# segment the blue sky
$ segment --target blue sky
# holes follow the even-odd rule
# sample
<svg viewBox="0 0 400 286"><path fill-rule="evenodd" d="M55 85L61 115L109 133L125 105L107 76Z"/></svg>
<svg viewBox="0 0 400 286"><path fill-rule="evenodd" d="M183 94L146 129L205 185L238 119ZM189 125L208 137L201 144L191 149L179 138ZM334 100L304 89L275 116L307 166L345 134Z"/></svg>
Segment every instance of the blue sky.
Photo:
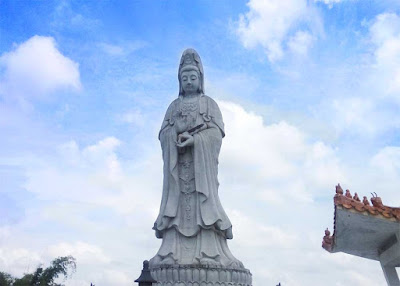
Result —
<svg viewBox="0 0 400 286"><path fill-rule="evenodd" d="M328 254L320 248L324 228L333 226L333 204L334 186L338 183L363 197L375 190L387 205L400 206L397 187L400 182L400 2L394 1L320 0L278 0L220 1L0 1L0 193L0 270L19 275L57 256L71 254L78 258L78 271L66 285L130 285L139 273L142 260L152 258L160 245L151 228L156 217L161 197L162 163L157 133L167 106L178 94L177 68L182 50L191 46L199 52L204 65L206 93L217 100L223 114L227 133L221 152L219 173L221 201L234 226L234 238L230 243L231 250L253 273L254 285L308 285L383 285L384 279L378 263L342 254Z"/></svg>

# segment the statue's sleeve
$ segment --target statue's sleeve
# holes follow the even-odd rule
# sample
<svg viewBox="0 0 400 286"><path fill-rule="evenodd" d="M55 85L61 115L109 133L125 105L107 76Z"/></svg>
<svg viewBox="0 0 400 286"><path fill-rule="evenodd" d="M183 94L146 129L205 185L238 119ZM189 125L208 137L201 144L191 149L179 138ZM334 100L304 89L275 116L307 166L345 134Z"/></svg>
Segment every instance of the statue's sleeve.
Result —
<svg viewBox="0 0 400 286"><path fill-rule="evenodd" d="M222 142L222 124L217 125L212 118L208 123L208 128L193 135L194 139L194 162L196 191L199 195L199 204L202 222L208 226L218 224L218 229L224 231L230 228L231 224L220 202L218 195L218 185L219 185L217 176L218 172L218 159Z"/></svg>
<svg viewBox="0 0 400 286"><path fill-rule="evenodd" d="M175 122L174 121L173 113L175 109L175 105L176 101L173 101L170 105L167 110L163 121L160 129L158 138L161 139L161 133L170 126L173 126Z"/></svg>
<svg viewBox="0 0 400 286"><path fill-rule="evenodd" d="M207 96L205 96L205 100L202 105L201 109L201 113L203 113L203 117L210 127L213 125L210 122L216 125L219 129L223 138L225 136L224 125L224 124L221 112L216 102L211 98Z"/></svg>
<svg viewBox="0 0 400 286"><path fill-rule="evenodd" d="M194 139L194 157L196 190L199 195L199 203L201 218L204 224L208 226L218 224L218 229L224 231L228 229L232 226L228 217L223 209L218 196L218 159L222 142L222 138L224 135L224 125L221 112L216 102L207 96L204 96L201 103L200 110L204 120L207 124L208 128L193 135Z"/></svg>
<svg viewBox="0 0 400 286"><path fill-rule="evenodd" d="M159 139L161 144L163 160L164 164L163 169L163 191L159 215L155 223L154 227L157 237L162 237L162 233L160 231L168 227L170 218L175 217L177 212L177 208L179 203L179 193L177 163L178 156L176 144L177 135L173 127L174 123L174 119L173 114L175 110L175 103L173 102L168 108L159 133Z"/></svg>

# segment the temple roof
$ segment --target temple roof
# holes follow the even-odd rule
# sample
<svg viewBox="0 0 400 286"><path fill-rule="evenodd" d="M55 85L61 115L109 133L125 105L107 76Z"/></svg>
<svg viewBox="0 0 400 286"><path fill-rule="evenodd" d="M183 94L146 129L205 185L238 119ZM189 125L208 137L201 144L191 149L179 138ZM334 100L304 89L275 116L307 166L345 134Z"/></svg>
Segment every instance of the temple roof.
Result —
<svg viewBox="0 0 400 286"><path fill-rule="evenodd" d="M389 247L397 243L397 236L400 232L400 208L396 207L391 207L383 205L381 198L372 193L371 205L366 197L361 201L356 192L353 197L348 190L344 193L340 185L336 186L336 194L334 198L335 213L334 220L334 233L331 237L328 228L323 239L322 247L330 252L343 252L362 257L376 260L380 260L380 255Z"/></svg>

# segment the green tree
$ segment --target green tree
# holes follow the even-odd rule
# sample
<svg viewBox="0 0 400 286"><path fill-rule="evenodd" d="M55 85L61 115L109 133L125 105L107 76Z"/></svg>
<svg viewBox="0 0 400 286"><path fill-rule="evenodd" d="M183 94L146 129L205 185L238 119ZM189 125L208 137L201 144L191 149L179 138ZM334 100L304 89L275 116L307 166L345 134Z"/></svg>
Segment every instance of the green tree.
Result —
<svg viewBox="0 0 400 286"><path fill-rule="evenodd" d="M44 269L40 266L32 273L25 274L22 278L14 278L10 275L4 272L0 272L0 286L63 286L63 284L58 284L54 282L58 277L62 276L66 279L75 272L76 268L76 261L74 257L70 256L64 257L59 257L55 259L51 262L50 266Z"/></svg>
<svg viewBox="0 0 400 286"><path fill-rule="evenodd" d="M9 286L30 286L31 284L31 280L33 275L31 274L26 274L21 278L16 278L12 284Z"/></svg>
<svg viewBox="0 0 400 286"><path fill-rule="evenodd" d="M0 272L0 286L11 286L14 281L14 279L10 274L2 272Z"/></svg>

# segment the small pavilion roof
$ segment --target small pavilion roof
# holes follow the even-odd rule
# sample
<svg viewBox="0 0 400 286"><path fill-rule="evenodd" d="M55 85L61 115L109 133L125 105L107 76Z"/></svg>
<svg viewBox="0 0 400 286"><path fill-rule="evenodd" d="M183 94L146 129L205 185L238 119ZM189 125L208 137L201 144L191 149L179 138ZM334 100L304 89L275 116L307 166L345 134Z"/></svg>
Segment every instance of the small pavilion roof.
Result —
<svg viewBox="0 0 400 286"><path fill-rule="evenodd" d="M383 205L381 198L373 194L371 200L372 206L365 196L361 201L356 192L353 197L347 189L345 194L339 184L336 188L336 194L334 198L335 215L334 216L334 232L331 237L329 229L327 229L323 238L322 247L330 252L343 252L354 255L375 260L381 260L381 254L390 248L391 246L398 245L397 239L400 233L400 207L391 207ZM400 250L399 252L395 264L400 266Z"/></svg>

